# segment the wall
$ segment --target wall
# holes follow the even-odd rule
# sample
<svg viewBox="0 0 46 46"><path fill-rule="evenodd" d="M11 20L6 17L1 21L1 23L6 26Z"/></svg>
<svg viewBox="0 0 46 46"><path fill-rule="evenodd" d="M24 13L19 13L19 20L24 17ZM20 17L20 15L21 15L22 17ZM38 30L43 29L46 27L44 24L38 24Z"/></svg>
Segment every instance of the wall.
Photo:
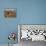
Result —
<svg viewBox="0 0 46 46"><path fill-rule="evenodd" d="M27 1L23 1L22 4L22 9L21 22L19 23L24 24L46 24L46 0L29 0Z"/></svg>
<svg viewBox="0 0 46 46"><path fill-rule="evenodd" d="M7 37L10 31L11 32L17 32L18 31L17 28L17 24L46 24L46 0L1 0L0 3L0 44L8 43L8 41ZM17 17L15 18L6 18L4 17L4 13L3 12L4 8L17 8Z"/></svg>
<svg viewBox="0 0 46 46"><path fill-rule="evenodd" d="M20 17L20 9L19 11L20 6L20 2L16 0L17 1L9 0L1 0L0 3L0 44L5 44L6 43L7 45L8 41L8 34L11 32L16 32L16 35L18 31L17 30L17 24L19 23ZM4 8L16 8L17 12L17 17L15 18L5 18L4 15ZM16 41L17 43L17 40Z"/></svg>

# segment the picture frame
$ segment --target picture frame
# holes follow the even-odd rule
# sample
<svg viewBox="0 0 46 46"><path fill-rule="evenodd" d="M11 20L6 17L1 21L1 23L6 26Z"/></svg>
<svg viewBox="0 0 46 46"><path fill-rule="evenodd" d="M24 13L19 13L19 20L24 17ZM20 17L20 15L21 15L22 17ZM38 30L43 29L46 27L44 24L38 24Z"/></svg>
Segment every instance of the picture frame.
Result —
<svg viewBox="0 0 46 46"><path fill-rule="evenodd" d="M19 38L19 43L21 40L31 40L31 41L46 41L46 24L20 24L18 25L18 33L19 35L18 35L18 38ZM24 37L25 35L23 35L25 31L27 31L28 30L28 32L26 36L29 36L27 38ZM23 31L23 34L22 34L22 31ZM37 36L36 38L35 36ZM31 38L31 37L33 37ZM35 38L33 39L33 38ZM38 39L36 40L36 39ZM32 32L33 32L33 33ZM32 33L32 34L31 34ZM30 34L30 35L29 34ZM30 37L29 37L30 36ZM42 38L42 39L41 38Z"/></svg>
<svg viewBox="0 0 46 46"><path fill-rule="evenodd" d="M6 17L7 19L7 17L11 18L16 17L16 8L5 8L4 11L4 17Z"/></svg>

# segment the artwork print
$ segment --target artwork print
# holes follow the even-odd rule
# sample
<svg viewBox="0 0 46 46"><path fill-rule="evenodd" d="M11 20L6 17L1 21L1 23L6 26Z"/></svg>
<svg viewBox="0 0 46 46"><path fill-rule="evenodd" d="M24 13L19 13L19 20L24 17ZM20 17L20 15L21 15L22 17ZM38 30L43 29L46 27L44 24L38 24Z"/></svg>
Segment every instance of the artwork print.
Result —
<svg viewBox="0 0 46 46"><path fill-rule="evenodd" d="M12 8L5 8L4 11L4 16L7 17L16 17L16 9Z"/></svg>

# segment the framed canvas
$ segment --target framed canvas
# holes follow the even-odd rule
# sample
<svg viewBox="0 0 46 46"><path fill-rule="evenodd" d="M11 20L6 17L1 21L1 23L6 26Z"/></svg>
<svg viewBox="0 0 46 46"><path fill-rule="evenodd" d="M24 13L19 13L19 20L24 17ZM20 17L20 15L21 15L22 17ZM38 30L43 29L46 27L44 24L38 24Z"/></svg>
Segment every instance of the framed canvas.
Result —
<svg viewBox="0 0 46 46"><path fill-rule="evenodd" d="M46 25L41 24L43 25L35 24L36 25L32 24L22 24L18 25L18 33L21 35L18 36L20 40L19 41L23 40L27 40L36 41L46 41Z"/></svg>
<svg viewBox="0 0 46 46"><path fill-rule="evenodd" d="M16 8L5 8L4 11L4 16L7 17L16 17Z"/></svg>

